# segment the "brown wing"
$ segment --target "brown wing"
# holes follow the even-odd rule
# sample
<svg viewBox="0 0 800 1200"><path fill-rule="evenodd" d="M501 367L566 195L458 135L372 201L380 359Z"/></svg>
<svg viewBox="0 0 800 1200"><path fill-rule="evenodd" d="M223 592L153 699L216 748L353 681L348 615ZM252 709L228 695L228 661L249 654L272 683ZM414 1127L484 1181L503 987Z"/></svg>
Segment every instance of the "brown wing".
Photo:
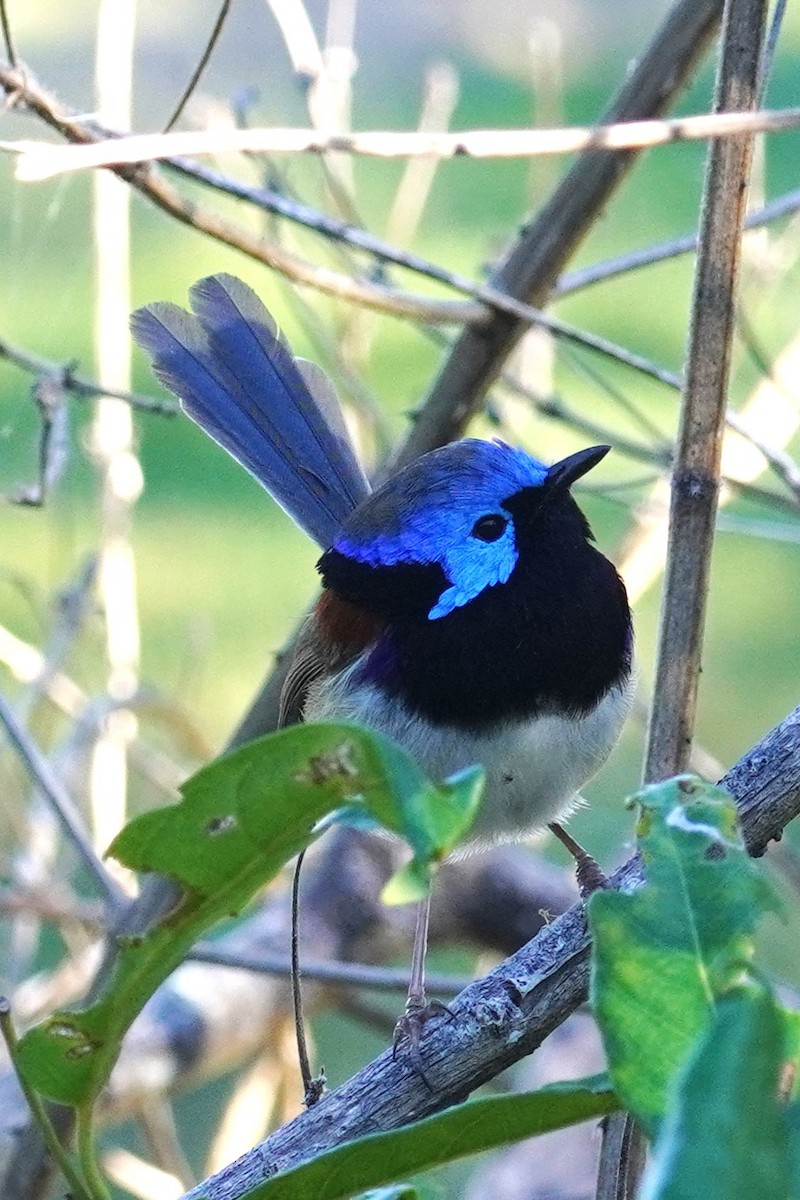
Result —
<svg viewBox="0 0 800 1200"><path fill-rule="evenodd" d="M308 618L302 631L281 692L279 711L279 728L301 721L310 689L318 680L343 669L375 640L381 627L378 620L326 590L321 595L313 613Z"/></svg>

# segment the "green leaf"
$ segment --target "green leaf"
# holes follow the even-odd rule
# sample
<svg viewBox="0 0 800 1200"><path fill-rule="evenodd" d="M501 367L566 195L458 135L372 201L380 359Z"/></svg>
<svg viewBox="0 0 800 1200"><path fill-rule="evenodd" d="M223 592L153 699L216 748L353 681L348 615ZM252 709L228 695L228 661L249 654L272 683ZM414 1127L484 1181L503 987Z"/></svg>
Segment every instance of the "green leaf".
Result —
<svg viewBox="0 0 800 1200"><path fill-rule="evenodd" d="M397 1130L370 1135L331 1150L294 1169L275 1175L246 1193L246 1200L335 1200L344 1200L367 1187L377 1188L397 1178L438 1166L462 1157L613 1112L619 1104L605 1076L554 1085L533 1093L491 1097L471 1101Z"/></svg>
<svg viewBox="0 0 800 1200"><path fill-rule="evenodd" d="M590 900L588 914L594 941L591 991L593 1007L603 1034L611 1076L622 1101L652 1134L665 1113L670 1082L711 1017L718 998L740 981L752 954L752 933L761 913L776 902L758 866L748 857L739 833L735 808L727 792L684 776L647 788L634 798L640 804L639 841L646 877L645 885L632 894L598 891Z"/></svg>
<svg viewBox="0 0 800 1200"><path fill-rule="evenodd" d="M59 1012L29 1031L19 1042L19 1062L34 1089L60 1103L80 1107L96 1097L108 1078L125 1032L150 995L182 959L189 948L214 922L237 911L297 853L312 841L317 822L334 808L364 809L411 842L420 872L428 872L464 832L479 803L483 775L478 771L438 788L427 781L411 758L385 739L354 726L309 724L274 733L213 762L185 783L181 802L135 819L120 833L108 852L134 871L168 874L183 888L176 908L143 935L122 941L104 996L81 1012Z"/></svg>
<svg viewBox="0 0 800 1200"><path fill-rule="evenodd" d="M782 1200L789 1195L790 1167L788 1121L778 1097L785 1033L783 1017L771 996L761 987L747 987L731 993L719 1002L714 1019L689 1061L665 1121L643 1189L642 1200L715 1200Z"/></svg>

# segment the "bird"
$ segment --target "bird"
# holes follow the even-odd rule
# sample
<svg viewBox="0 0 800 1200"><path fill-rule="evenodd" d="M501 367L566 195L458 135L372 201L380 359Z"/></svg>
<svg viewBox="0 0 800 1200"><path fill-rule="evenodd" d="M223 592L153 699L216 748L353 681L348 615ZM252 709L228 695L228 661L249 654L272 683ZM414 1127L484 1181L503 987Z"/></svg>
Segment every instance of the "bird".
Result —
<svg viewBox="0 0 800 1200"><path fill-rule="evenodd" d="M352 720L399 743L436 780L478 763L486 771L482 802L461 854L527 837L550 826L572 851L577 846L559 824L580 802L580 790L603 764L617 741L633 698L633 627L624 584L612 562L602 554L570 489L606 456L608 445L585 448L551 465L504 441L467 438L430 450L371 491L328 376L317 365L294 357L264 305L249 287L232 275L216 274L199 281L190 289L191 312L161 301L137 310L130 319L134 338L150 356L156 377L179 398L187 415L249 471L320 548L321 594L301 633L282 691L279 723ZM412 974L405 1013L396 1030L395 1045L409 1034L418 1067L420 1028L442 1006L426 998L424 976L428 907L424 901L418 913Z"/></svg>

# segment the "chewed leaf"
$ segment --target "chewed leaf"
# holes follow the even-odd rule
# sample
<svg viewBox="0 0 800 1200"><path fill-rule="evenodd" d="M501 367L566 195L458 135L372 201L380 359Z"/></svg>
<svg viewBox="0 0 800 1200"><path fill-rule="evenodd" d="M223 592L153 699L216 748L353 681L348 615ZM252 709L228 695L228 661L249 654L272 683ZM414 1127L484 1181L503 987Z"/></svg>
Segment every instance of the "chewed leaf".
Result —
<svg viewBox="0 0 800 1200"><path fill-rule="evenodd" d="M479 802L482 774L436 788L404 752L380 737L353 725L305 725L290 728L249 744L202 769L183 786L181 802L134 819L117 837L108 852L132 870L170 875L182 891L174 909L141 936L122 941L104 996L84 1011L59 1013L32 1029L19 1041L20 1064L31 1086L53 1100L78 1107L96 1097L109 1075L125 1033L149 996L183 958L192 944L215 922L238 910L294 856L313 839L321 819L334 810L360 811L410 841L417 878L423 879L464 831Z"/></svg>
<svg viewBox="0 0 800 1200"><path fill-rule="evenodd" d="M764 910L775 907L774 896L757 865L748 856L739 832L735 807L726 792L693 778L683 777L646 788L635 797L641 808L638 830L647 883L633 894L597 892L589 904L589 919L594 939L592 997L609 1058L611 1076L622 1099L651 1132L657 1129L665 1111L670 1083L713 1013L718 999L746 976L752 954L753 931Z"/></svg>

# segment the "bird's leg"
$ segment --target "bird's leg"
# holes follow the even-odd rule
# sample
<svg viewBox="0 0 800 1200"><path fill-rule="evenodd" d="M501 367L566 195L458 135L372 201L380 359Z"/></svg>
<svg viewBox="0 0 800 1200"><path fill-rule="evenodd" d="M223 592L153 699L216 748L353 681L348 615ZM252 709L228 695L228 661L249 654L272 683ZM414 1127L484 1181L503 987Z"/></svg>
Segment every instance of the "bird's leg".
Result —
<svg viewBox="0 0 800 1200"><path fill-rule="evenodd" d="M567 850L576 862L576 877L580 893L582 899L587 899L594 891L608 886L608 879L595 859L557 822L551 822L548 827L551 831Z"/></svg>
<svg viewBox="0 0 800 1200"><path fill-rule="evenodd" d="M404 1015L397 1021L393 1036L393 1057L396 1057L398 1045L404 1040L408 1041L410 1058L414 1068L428 1088L433 1091L424 1069L420 1049L420 1036L422 1027L433 1015L446 1014L452 1018L453 1014L449 1008L438 1000L428 1000L425 989L425 963L427 948L430 911L430 896L419 903L417 910L409 987Z"/></svg>

